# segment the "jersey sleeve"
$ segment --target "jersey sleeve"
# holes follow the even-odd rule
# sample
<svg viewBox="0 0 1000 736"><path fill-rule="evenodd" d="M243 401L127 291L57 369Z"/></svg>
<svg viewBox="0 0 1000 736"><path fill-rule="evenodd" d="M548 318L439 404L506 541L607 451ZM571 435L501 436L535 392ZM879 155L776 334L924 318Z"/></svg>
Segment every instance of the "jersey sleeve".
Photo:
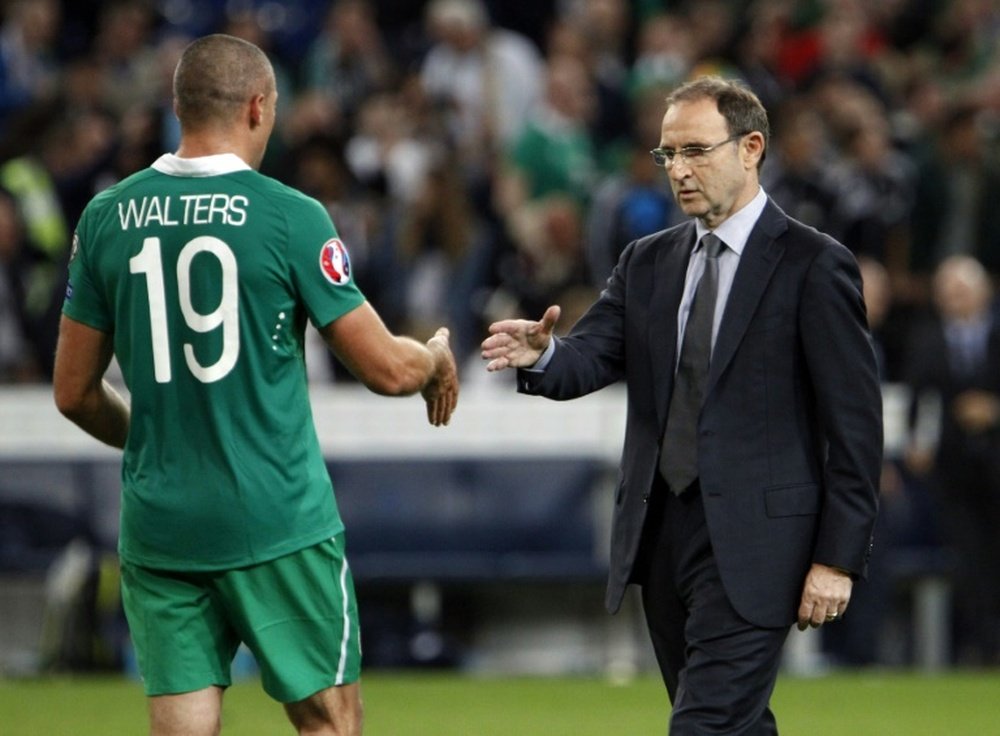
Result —
<svg viewBox="0 0 1000 736"><path fill-rule="evenodd" d="M356 284L347 246L341 241L327 211L316 200L304 199L299 205L298 212L289 213L290 240L288 252L289 268L311 322L319 329L362 304L365 298Z"/></svg>
<svg viewBox="0 0 1000 736"><path fill-rule="evenodd" d="M100 288L100 280L96 271L96 255L93 249L99 245L95 242L90 225L92 218L92 209L88 207L81 218L74 233L68 269L69 273L62 311L67 317L104 332L112 332L114 327L114 316L107 297Z"/></svg>

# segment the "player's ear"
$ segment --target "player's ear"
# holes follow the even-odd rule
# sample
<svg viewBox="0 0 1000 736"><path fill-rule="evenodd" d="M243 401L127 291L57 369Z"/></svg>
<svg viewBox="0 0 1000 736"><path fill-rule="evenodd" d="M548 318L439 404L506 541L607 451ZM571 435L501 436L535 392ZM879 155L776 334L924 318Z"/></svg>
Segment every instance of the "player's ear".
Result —
<svg viewBox="0 0 1000 736"><path fill-rule="evenodd" d="M251 129L255 128L261 125L264 119L265 109L265 95L259 94L253 96L250 101L249 108L249 121Z"/></svg>

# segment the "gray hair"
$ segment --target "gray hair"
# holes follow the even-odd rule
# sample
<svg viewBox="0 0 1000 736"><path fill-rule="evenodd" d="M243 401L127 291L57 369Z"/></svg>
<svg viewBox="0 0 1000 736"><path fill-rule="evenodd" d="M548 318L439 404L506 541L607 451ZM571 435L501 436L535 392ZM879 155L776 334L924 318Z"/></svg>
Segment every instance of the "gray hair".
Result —
<svg viewBox="0 0 1000 736"><path fill-rule="evenodd" d="M681 102L689 102L707 98L715 100L719 112L726 120L728 131L731 135L759 132L764 136L764 149L758 162L758 170L763 163L770 140L770 130L767 112L757 95L744 84L735 80L727 80L717 76L703 76L683 84L672 91L666 98L666 107Z"/></svg>

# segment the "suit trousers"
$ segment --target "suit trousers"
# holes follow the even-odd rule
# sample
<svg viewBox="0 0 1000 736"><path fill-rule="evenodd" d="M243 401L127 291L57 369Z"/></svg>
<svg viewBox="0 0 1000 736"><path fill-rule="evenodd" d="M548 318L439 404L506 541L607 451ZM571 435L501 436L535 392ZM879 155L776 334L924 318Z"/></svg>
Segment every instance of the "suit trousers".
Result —
<svg viewBox="0 0 1000 736"><path fill-rule="evenodd" d="M702 498L697 481L681 495L672 494L659 476L653 488L639 552L639 582L642 586L642 602L657 661L673 706L669 732L671 736L703 736L710 734L769 736L777 734L776 721L768 705L779 670L781 650L789 629L762 628L749 623L734 610L723 587L708 532Z"/></svg>

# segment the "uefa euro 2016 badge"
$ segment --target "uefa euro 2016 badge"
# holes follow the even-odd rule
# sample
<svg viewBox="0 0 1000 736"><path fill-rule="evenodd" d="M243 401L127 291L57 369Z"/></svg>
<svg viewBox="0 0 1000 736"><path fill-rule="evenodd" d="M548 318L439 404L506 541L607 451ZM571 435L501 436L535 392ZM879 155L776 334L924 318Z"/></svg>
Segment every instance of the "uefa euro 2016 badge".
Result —
<svg viewBox="0 0 1000 736"><path fill-rule="evenodd" d="M322 246L320 258L320 266L324 277L334 285L346 285L350 280L350 263L347 249L339 238L330 239Z"/></svg>

